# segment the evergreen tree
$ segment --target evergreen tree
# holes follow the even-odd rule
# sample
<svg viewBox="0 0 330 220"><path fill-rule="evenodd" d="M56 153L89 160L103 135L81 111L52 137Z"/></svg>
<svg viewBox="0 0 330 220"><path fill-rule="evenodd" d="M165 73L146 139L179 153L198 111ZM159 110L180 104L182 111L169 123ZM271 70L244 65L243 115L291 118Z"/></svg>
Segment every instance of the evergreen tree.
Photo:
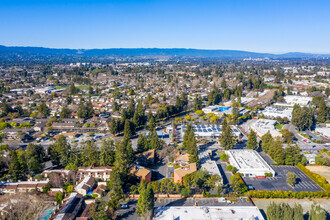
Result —
<svg viewBox="0 0 330 220"><path fill-rule="evenodd" d="M223 121L222 128L222 134L220 138L220 142L221 146L222 147L226 150L232 149L234 146L235 145L234 138L230 125L228 125L226 117Z"/></svg>
<svg viewBox="0 0 330 220"><path fill-rule="evenodd" d="M268 153L270 148L273 141L272 135L271 135L269 131L267 133L263 135L261 139L262 141L261 147L264 152Z"/></svg>
<svg viewBox="0 0 330 220"><path fill-rule="evenodd" d="M160 148L161 144L156 131L155 128L149 132L148 141L149 144L151 149L158 150Z"/></svg>
<svg viewBox="0 0 330 220"><path fill-rule="evenodd" d="M111 166L114 164L115 158L115 154L114 145L113 141L104 140L100 149L100 153L99 158L100 166Z"/></svg>
<svg viewBox="0 0 330 220"><path fill-rule="evenodd" d="M98 164L99 162L98 148L97 147L93 141L88 140L84 146L83 147L82 153L84 164L84 166L94 166Z"/></svg>
<svg viewBox="0 0 330 220"><path fill-rule="evenodd" d="M22 174L21 165L19 162L17 152L16 150L12 150L14 151L10 151L10 159L9 172L11 179L16 182L18 180L22 178Z"/></svg>
<svg viewBox="0 0 330 220"><path fill-rule="evenodd" d="M139 191L140 196L138 200L137 208L136 210L139 216L142 217L147 218L147 216L151 216L152 211L154 207L154 193L151 184L148 184L146 188L144 187L146 186L141 187Z"/></svg>
<svg viewBox="0 0 330 220"><path fill-rule="evenodd" d="M315 204L317 203L313 203L313 204L309 213L309 220L326 220L327 218L327 214L325 210L320 207L322 206Z"/></svg>
<svg viewBox="0 0 330 220"><path fill-rule="evenodd" d="M46 104L45 102L41 102L41 103L37 108L38 112L44 116L42 117L48 117L50 114L50 110Z"/></svg>
<svg viewBox="0 0 330 220"><path fill-rule="evenodd" d="M251 128L250 133L248 137L247 148L247 149L251 149L256 150L258 147L257 141L257 137L254 131Z"/></svg>
<svg viewBox="0 0 330 220"><path fill-rule="evenodd" d="M197 145L197 141L195 136L194 131L191 125L189 124L188 124L185 131L183 139L183 145L182 145L187 151L189 155L189 162L192 163L197 162L195 163L199 164L198 151Z"/></svg>
<svg viewBox="0 0 330 220"><path fill-rule="evenodd" d="M196 95L194 99L194 102L193 107L194 111L201 110L202 108L202 100L200 96L201 95Z"/></svg>
<svg viewBox="0 0 330 220"><path fill-rule="evenodd" d="M140 153L145 151L149 149L148 140L146 136L142 134L141 133L138 137L137 144L137 153Z"/></svg>
<svg viewBox="0 0 330 220"><path fill-rule="evenodd" d="M60 135L55 143L53 149L51 150L57 152L52 155L55 157L56 157L56 155L59 157L61 162L62 162L63 166L65 166L69 163L70 151L70 146L67 142L65 137L62 135ZM58 158L57 158L54 160L58 160Z"/></svg>
<svg viewBox="0 0 330 220"><path fill-rule="evenodd" d="M119 106L117 102L115 100L112 107L112 111L115 112L119 111Z"/></svg>
<svg viewBox="0 0 330 220"><path fill-rule="evenodd" d="M301 205L300 204L296 204L296 202L293 209L294 213L293 220L303 220L304 218L303 209Z"/></svg>
<svg viewBox="0 0 330 220"><path fill-rule="evenodd" d="M317 121L321 123L324 123L327 119L327 107L323 98L320 101L319 107L318 110Z"/></svg>
<svg viewBox="0 0 330 220"><path fill-rule="evenodd" d="M66 118L70 118L71 116L71 112L67 107L63 107L60 113L60 117L61 119Z"/></svg>

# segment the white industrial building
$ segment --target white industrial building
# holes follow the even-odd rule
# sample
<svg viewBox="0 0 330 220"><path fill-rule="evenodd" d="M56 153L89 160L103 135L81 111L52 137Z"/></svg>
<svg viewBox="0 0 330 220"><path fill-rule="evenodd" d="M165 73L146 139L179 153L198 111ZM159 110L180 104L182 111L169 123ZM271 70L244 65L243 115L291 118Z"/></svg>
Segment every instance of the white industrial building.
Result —
<svg viewBox="0 0 330 220"><path fill-rule="evenodd" d="M253 120L253 121L250 125L250 127L260 138L265 134L269 132L272 136L274 138L278 137L282 137L282 134L274 128L277 122L276 120L264 119L259 119L257 120Z"/></svg>
<svg viewBox="0 0 330 220"><path fill-rule="evenodd" d="M218 167L216 161L211 160L210 155L213 152L209 151L200 151L198 157L199 157L200 165L201 169L204 170L208 171L210 175L217 175L221 177L221 183L223 183L222 177Z"/></svg>
<svg viewBox="0 0 330 220"><path fill-rule="evenodd" d="M208 106L204 108L202 108L202 110L205 114L212 113L216 113L214 112L219 111L219 106L218 105L214 105L212 106Z"/></svg>
<svg viewBox="0 0 330 220"><path fill-rule="evenodd" d="M312 97L297 96L291 95L286 95L288 96L284 96L285 101L288 103L292 104L307 105L312 101Z"/></svg>
<svg viewBox="0 0 330 220"><path fill-rule="evenodd" d="M327 124L326 127L317 127L315 128L315 132L316 132L323 136L327 138L330 138L330 124Z"/></svg>
<svg viewBox="0 0 330 220"><path fill-rule="evenodd" d="M284 118L287 117L290 121L292 117L292 108L287 108L281 109L283 108L266 107L262 112L263 115L268 118L275 118L279 117Z"/></svg>
<svg viewBox="0 0 330 220"><path fill-rule="evenodd" d="M201 125L197 124L199 125L192 125L194 130L195 136L198 137L220 137L222 132L221 128L223 127L220 125ZM239 136L241 134L237 127L233 125L231 125L231 128L235 136ZM186 127L186 125L183 125L181 129L181 133L182 137L183 137Z"/></svg>
<svg viewBox="0 0 330 220"><path fill-rule="evenodd" d="M206 220L213 219L218 220L222 219L231 220L264 220L263 216L259 210L256 206L195 206L163 206L161 207L155 207L154 214L154 218L152 219L159 220L175 220L173 219L180 220Z"/></svg>
<svg viewBox="0 0 330 220"><path fill-rule="evenodd" d="M241 150L231 150L225 151L226 153L229 157L229 163L233 166L237 168L237 172L241 173L246 177L266 178L265 177L265 173L271 173L273 177L274 175L275 177L275 172L265 160L260 156L258 152L254 150L245 149Z"/></svg>

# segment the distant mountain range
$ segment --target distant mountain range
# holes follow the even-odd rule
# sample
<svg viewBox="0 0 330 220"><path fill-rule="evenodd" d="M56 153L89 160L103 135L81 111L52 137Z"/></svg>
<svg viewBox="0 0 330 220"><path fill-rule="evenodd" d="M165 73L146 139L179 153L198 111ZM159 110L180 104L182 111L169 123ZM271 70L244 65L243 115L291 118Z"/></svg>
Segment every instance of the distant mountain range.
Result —
<svg viewBox="0 0 330 220"><path fill-rule="evenodd" d="M92 57L138 57L165 56L194 57L204 57L227 58L274 58L315 58L330 57L330 54L315 54L294 52L282 54L261 53L244 51L236 50L213 50L195 49L173 48L164 49L160 48L134 48L130 49L126 48L94 49L61 49L38 47L2 46L0 44L0 56L69 56Z"/></svg>

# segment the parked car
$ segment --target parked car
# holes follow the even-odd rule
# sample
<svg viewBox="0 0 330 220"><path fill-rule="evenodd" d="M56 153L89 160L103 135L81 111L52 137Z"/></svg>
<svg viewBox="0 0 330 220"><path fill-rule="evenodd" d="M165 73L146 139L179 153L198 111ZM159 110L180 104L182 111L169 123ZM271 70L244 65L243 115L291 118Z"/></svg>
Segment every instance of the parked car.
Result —
<svg viewBox="0 0 330 220"><path fill-rule="evenodd" d="M120 208L122 209L126 209L129 208L128 204L120 204Z"/></svg>

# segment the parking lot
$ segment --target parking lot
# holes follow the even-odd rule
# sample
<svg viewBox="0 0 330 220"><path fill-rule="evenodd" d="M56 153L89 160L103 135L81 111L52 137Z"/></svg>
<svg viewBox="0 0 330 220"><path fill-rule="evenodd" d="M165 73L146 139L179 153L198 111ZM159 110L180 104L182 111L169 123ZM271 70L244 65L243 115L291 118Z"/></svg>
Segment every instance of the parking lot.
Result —
<svg viewBox="0 0 330 220"><path fill-rule="evenodd" d="M253 186L255 190L260 190L269 191L267 190L276 191L280 190L283 191L293 191L297 192L304 191L314 192L318 191L322 191L324 190L320 187L312 180L302 172L299 168L292 166L272 166L272 167L275 171L277 175L274 177L269 177L265 179L259 179L247 177L244 177L244 181L245 181L247 185L249 185ZM296 174L298 179L298 180L295 186L291 187L286 181L286 175L288 172L292 172Z"/></svg>

